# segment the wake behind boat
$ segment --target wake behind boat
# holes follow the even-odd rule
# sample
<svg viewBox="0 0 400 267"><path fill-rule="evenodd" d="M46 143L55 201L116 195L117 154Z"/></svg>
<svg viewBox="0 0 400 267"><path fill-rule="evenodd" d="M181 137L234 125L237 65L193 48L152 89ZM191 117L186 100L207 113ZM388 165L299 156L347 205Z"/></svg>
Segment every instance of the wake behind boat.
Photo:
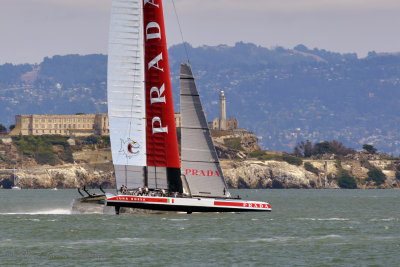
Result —
<svg viewBox="0 0 400 267"><path fill-rule="evenodd" d="M112 9L108 58L108 90L107 88L111 147L117 187L119 190L116 195L106 194L106 206L114 206L117 215L122 207L136 208L152 210L194 212L271 211L271 206L267 202L241 200L232 198L226 186L215 148L213 144L190 65L186 63L181 64L180 81L181 115L182 119L181 136L181 160L179 155L174 113L167 49L161 0L113 0Z"/></svg>

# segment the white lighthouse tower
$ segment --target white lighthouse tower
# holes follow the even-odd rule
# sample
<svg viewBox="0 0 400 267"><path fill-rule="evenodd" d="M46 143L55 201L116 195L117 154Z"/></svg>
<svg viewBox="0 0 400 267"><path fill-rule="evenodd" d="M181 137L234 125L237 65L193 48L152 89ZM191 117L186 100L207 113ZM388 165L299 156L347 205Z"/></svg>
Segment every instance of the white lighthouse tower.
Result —
<svg viewBox="0 0 400 267"><path fill-rule="evenodd" d="M219 129L222 130L226 130L227 127L226 122L226 100L225 96L224 91L221 91L220 96L220 112L219 125Z"/></svg>

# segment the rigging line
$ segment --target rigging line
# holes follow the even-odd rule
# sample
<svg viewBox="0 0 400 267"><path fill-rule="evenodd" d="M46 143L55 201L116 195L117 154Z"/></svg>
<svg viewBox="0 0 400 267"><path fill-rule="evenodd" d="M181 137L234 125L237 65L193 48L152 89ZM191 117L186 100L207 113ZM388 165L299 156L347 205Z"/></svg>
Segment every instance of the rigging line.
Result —
<svg viewBox="0 0 400 267"><path fill-rule="evenodd" d="M172 0L172 2L173 6L177 21L180 32L181 37L183 45L184 45L185 52L186 54L187 62L190 63L189 57L188 54L186 42L184 41L183 34L179 19L178 14L176 9L174 0Z"/></svg>

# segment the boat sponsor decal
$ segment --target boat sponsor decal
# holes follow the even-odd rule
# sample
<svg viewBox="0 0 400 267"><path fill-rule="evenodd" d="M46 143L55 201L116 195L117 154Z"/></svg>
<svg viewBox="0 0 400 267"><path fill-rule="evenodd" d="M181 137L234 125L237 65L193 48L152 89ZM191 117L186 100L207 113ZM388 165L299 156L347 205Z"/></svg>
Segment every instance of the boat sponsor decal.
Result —
<svg viewBox="0 0 400 267"><path fill-rule="evenodd" d="M211 170L207 170L189 169L185 169L185 175L202 176L216 176L220 177L220 175L218 171L216 169L215 171Z"/></svg>
<svg viewBox="0 0 400 267"><path fill-rule="evenodd" d="M270 209L271 207L268 203L264 203L246 202L241 202L223 201L214 201L214 205L217 206L231 206L238 207L251 208Z"/></svg>
<svg viewBox="0 0 400 267"><path fill-rule="evenodd" d="M152 166L161 167L180 168L179 153L176 132L174 113L167 48L163 13L162 6L162 0L143 0L143 25L145 61L145 74L146 116L147 122L146 131L147 165Z"/></svg>
<svg viewBox="0 0 400 267"><path fill-rule="evenodd" d="M130 159L131 158L134 156L138 155L140 151L140 144L137 142L129 138L128 138L125 140L121 139L121 147L119 151L119 152L124 154L126 157Z"/></svg>
<svg viewBox="0 0 400 267"><path fill-rule="evenodd" d="M166 198L160 198L154 197L156 198L151 197L147 197L131 196L117 196L107 199L107 201L125 201L140 202L165 203L170 203L170 199ZM174 203L173 201L172 199L172 203Z"/></svg>

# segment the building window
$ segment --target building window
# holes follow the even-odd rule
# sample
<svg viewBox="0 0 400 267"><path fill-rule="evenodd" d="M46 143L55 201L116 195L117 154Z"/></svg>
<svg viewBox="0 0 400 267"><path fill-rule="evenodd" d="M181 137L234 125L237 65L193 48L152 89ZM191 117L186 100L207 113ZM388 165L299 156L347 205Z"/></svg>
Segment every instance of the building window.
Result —
<svg viewBox="0 0 400 267"><path fill-rule="evenodd" d="M68 124L68 128L70 129L71 128L71 124Z"/></svg>
<svg viewBox="0 0 400 267"><path fill-rule="evenodd" d="M48 128L47 126L48 129L52 128L50 123L49 125L48 123Z"/></svg>
<svg viewBox="0 0 400 267"><path fill-rule="evenodd" d="M64 124L64 128L66 128L66 124Z"/></svg>

